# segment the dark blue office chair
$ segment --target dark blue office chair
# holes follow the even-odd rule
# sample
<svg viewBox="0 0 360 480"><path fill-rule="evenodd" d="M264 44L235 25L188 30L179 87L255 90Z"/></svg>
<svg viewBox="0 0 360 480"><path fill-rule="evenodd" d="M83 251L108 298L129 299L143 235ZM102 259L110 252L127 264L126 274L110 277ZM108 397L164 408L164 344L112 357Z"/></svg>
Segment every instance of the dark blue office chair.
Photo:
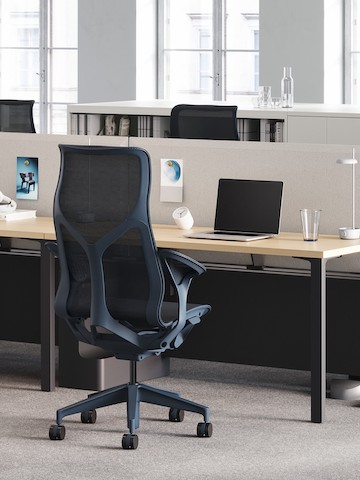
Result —
<svg viewBox="0 0 360 480"><path fill-rule="evenodd" d="M197 105L179 104L172 108L170 119L170 138L200 139L229 140L239 140L237 128L237 106L219 105Z"/></svg>
<svg viewBox="0 0 360 480"><path fill-rule="evenodd" d="M0 99L0 132L13 132L32 133L36 133L33 117L33 110L34 100L14 100Z"/></svg>
<svg viewBox="0 0 360 480"><path fill-rule="evenodd" d="M135 148L60 145L61 157L60 173L54 201L54 219L57 242L49 244L49 248L58 256L61 273L54 307L58 316L65 319L78 340L101 348L102 357L111 356L130 361L130 380L128 384L92 394L86 399L57 411L56 424L50 427L49 435L51 440L62 440L66 434L62 421L65 416L80 413L82 423L94 423L96 419L96 408L126 402L129 433L123 435L122 448L135 449L139 439L134 432L139 426L139 402L143 402L170 407L169 420L175 422L183 420L184 410L202 414L205 421L198 424L197 436L210 438L212 431L208 408L180 397L178 393L166 391L137 383L136 366L138 361L179 347L192 329L210 309L210 305L187 305L187 293L192 279L206 270L201 264L176 251L156 248L149 218L148 203L150 184L150 159L146 151ZM166 283L169 279L176 292L176 301L165 301Z"/></svg>

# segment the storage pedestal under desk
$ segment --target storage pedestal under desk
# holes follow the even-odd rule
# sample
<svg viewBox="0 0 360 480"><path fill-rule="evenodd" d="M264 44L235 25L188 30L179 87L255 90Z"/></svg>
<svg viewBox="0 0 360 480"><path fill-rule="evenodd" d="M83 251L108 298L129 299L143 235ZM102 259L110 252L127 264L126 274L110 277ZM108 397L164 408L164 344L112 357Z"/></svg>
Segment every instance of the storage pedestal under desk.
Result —
<svg viewBox="0 0 360 480"><path fill-rule="evenodd" d="M103 359L87 358L80 357L78 346L78 342L74 336L70 331L66 323L59 321L59 386L62 387L83 389L90 390L102 390L129 382L130 363L125 360L118 360L113 357ZM140 382L159 377L168 375L170 371L170 359L159 356L153 356L137 363L137 377Z"/></svg>

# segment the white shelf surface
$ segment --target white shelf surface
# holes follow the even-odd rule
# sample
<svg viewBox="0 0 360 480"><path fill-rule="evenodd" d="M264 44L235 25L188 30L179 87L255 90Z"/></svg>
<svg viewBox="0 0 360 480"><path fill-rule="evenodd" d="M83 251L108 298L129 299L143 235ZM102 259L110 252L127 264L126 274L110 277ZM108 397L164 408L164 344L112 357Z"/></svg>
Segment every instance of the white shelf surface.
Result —
<svg viewBox="0 0 360 480"><path fill-rule="evenodd" d="M342 117L360 117L360 105L341 104L337 105L323 104L295 104L293 108L255 108L250 102L238 104L237 118L270 118L284 119L288 116L319 116ZM152 116L170 116L171 108L181 102L162 100L134 100L132 101L124 101L93 103L73 104L68 105L68 113L97 114L149 115ZM208 102L198 102L190 101L191 104L202 103L200 104L208 103L214 105L234 105L234 102L218 102L214 101Z"/></svg>

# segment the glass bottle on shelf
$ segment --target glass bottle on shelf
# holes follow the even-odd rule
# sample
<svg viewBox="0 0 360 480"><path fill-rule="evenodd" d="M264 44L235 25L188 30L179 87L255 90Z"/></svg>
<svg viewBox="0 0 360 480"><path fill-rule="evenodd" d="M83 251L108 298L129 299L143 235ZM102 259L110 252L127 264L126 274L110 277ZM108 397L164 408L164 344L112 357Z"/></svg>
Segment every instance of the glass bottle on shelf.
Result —
<svg viewBox="0 0 360 480"><path fill-rule="evenodd" d="M294 106L294 83L293 79L291 75L291 67L284 67L284 75L281 81L281 101L282 107L286 108L290 108Z"/></svg>

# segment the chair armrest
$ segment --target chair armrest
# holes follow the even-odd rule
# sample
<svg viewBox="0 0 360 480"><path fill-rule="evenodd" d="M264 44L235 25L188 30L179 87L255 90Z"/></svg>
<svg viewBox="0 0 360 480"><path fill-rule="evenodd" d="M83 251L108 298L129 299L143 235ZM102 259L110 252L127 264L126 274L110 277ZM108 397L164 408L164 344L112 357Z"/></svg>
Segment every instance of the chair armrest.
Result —
<svg viewBox="0 0 360 480"><path fill-rule="evenodd" d="M187 323L187 298L190 285L193 278L205 272L206 270L202 264L191 258L177 251L166 249L160 249L158 252L159 256L164 272L170 274L169 275L177 294L178 310L178 320L176 326L172 328L167 337L169 343L173 342L184 329Z"/></svg>
<svg viewBox="0 0 360 480"><path fill-rule="evenodd" d="M206 272L206 268L202 264L180 252L168 249L159 249L159 256L163 263L165 263L175 283L179 285L185 281L186 279L188 284L191 279Z"/></svg>

